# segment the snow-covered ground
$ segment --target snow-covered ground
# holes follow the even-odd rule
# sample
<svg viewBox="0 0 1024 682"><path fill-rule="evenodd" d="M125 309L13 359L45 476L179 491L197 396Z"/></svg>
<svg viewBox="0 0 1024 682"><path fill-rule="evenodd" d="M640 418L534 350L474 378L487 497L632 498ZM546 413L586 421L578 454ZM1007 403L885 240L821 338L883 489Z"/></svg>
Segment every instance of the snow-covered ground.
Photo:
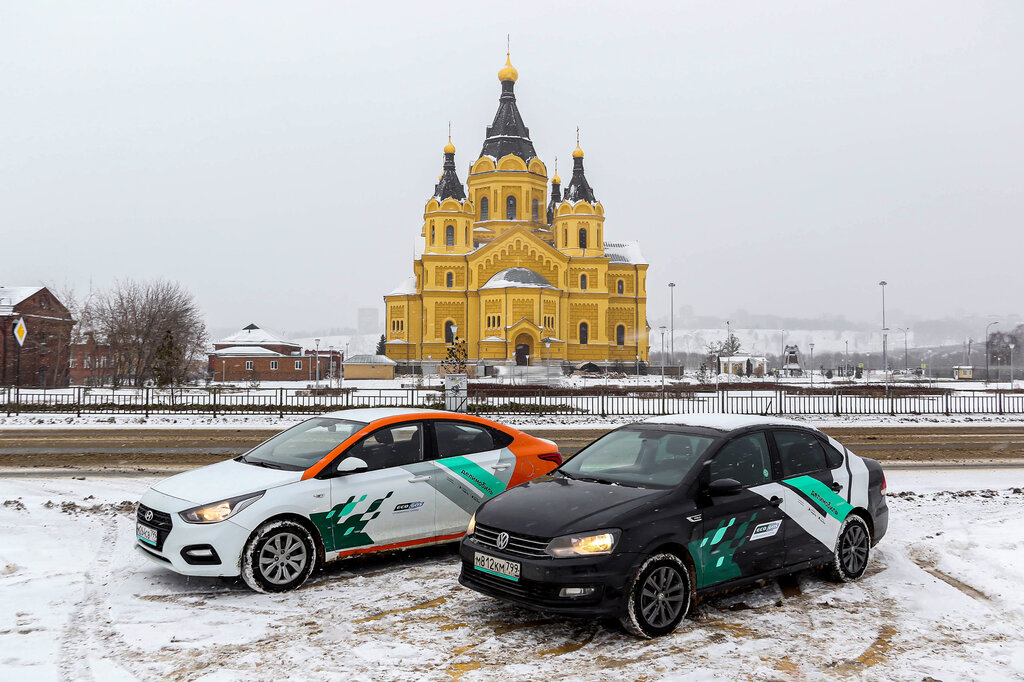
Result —
<svg viewBox="0 0 1024 682"><path fill-rule="evenodd" d="M67 680L406 679L740 679L1024 679L1024 493L1024 469L954 471L893 470L888 473L891 524L863 581L849 585L829 584L810 574L709 600L671 636L644 642L596 622L548 617L479 596L457 585L458 561L451 549L430 549L336 564L297 593L258 596L236 582L179 577L135 555L132 504L151 481L137 478L0 478L0 679Z"/></svg>

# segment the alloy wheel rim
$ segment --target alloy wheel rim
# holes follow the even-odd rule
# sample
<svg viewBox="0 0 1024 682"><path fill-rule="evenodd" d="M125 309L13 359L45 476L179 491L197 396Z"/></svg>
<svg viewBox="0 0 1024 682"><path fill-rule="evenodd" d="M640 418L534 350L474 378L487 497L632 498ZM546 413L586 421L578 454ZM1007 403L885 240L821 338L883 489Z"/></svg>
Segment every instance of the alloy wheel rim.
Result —
<svg viewBox="0 0 1024 682"><path fill-rule="evenodd" d="M670 624L679 616L685 605L685 588L682 577L677 570L669 566L663 566L652 572L647 578L641 590L640 601L640 609L642 617L651 627L658 628L664 627Z"/></svg>
<svg viewBox="0 0 1024 682"><path fill-rule="evenodd" d="M307 564L308 553L305 545L298 536L289 532L276 534L268 540L261 549L258 560L260 572L266 580L277 585L289 583L301 574Z"/></svg>
<svg viewBox="0 0 1024 682"><path fill-rule="evenodd" d="M855 575L859 573L865 568L868 556L869 546L867 533L861 525L856 524L849 526L845 535L840 557L844 570L851 575Z"/></svg>

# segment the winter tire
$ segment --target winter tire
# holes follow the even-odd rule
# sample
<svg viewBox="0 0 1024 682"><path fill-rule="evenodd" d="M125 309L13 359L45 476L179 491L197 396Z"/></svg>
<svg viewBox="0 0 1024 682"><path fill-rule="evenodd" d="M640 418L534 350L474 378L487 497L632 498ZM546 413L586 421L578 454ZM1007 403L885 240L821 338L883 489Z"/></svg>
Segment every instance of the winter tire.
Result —
<svg viewBox="0 0 1024 682"><path fill-rule="evenodd" d="M672 554L664 553L651 556L640 566L629 590L625 614L620 618L620 622L627 631L639 637L646 638L658 637L672 632L689 611L692 600L692 582L690 572L680 558Z"/></svg>
<svg viewBox="0 0 1024 682"><path fill-rule="evenodd" d="M860 516L850 514L844 522L841 528L832 560L825 567L825 574L831 579L838 582L852 582L861 578L865 571L869 562L871 545L871 536L868 526Z"/></svg>
<svg viewBox="0 0 1024 682"><path fill-rule="evenodd" d="M312 573L316 565L316 547L310 532L300 524L293 521L279 520L268 522L258 528L246 544L242 554L241 569L242 578L249 587L258 592L281 592L294 589L302 585Z"/></svg>

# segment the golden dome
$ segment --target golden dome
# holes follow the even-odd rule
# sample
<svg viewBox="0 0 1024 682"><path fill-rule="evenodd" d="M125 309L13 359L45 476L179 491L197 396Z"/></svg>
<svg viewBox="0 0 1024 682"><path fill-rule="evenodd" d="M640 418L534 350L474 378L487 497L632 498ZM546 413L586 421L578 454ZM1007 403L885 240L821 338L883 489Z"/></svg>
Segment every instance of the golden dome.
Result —
<svg viewBox="0 0 1024 682"><path fill-rule="evenodd" d="M452 142L450 136L448 143L444 148L444 154L454 154L456 151L456 149Z"/></svg>
<svg viewBox="0 0 1024 682"><path fill-rule="evenodd" d="M555 184L561 184L561 180L556 171L556 172L552 179L552 183Z"/></svg>
<svg viewBox="0 0 1024 682"><path fill-rule="evenodd" d="M584 157L584 153L578 143L576 148L573 152L572 154L573 158L582 158Z"/></svg>
<svg viewBox="0 0 1024 682"><path fill-rule="evenodd" d="M518 78L518 71L510 64L510 53L507 53L506 65L499 72L499 80L503 82L506 81L516 82Z"/></svg>

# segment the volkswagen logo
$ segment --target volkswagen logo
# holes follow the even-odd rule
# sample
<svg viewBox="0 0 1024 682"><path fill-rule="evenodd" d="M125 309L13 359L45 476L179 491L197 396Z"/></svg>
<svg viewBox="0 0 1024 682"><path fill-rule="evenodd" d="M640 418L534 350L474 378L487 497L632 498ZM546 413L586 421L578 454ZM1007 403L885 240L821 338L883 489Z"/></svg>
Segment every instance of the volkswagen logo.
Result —
<svg viewBox="0 0 1024 682"><path fill-rule="evenodd" d="M496 547L501 550L504 550L507 546L509 542L509 534L506 532L502 532L498 534L496 541Z"/></svg>
<svg viewBox="0 0 1024 682"><path fill-rule="evenodd" d="M144 520L148 522L152 520L154 515L152 511L153 510L146 510L143 515ZM507 538L506 541L507 543Z"/></svg>

